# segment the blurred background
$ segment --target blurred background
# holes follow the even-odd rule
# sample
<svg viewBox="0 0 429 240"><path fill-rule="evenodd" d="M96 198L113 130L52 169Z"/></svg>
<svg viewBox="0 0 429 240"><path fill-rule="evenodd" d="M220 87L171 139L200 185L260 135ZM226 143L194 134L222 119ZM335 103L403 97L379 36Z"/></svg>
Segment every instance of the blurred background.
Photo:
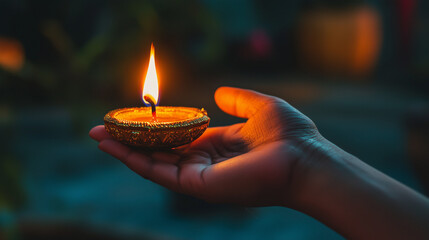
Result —
<svg viewBox="0 0 429 240"><path fill-rule="evenodd" d="M151 41L155 44L157 69L160 80L160 105L204 107L212 119L211 126L220 126L243 121L222 113L215 105L213 95L217 87L224 85L249 88L281 97L295 106L314 121L323 135L347 151L396 179L425 194L429 192L429 2L421 0L291 0L287 1L235 0L161 0L157 1L69 0L0 0L0 239L309 239L342 239L339 235L310 217L286 208L242 208L210 204L171 192L139 177L116 160L98 150L97 144L86 135L93 125L102 124L105 112L121 107L141 106L141 81L147 67Z"/></svg>

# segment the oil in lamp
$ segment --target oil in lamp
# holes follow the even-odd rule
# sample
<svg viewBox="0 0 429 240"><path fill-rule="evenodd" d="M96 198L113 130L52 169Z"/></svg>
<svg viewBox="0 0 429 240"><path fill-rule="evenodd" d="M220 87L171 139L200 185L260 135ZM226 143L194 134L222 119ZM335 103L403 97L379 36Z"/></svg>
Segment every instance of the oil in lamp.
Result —
<svg viewBox="0 0 429 240"><path fill-rule="evenodd" d="M142 101L149 107L138 107L117 109L109 112L105 115L104 119L106 131L115 139L127 145L148 148L172 148L187 144L193 141L203 134L209 124L210 119L204 109L185 107L157 106L159 93L158 86L158 81L155 64L155 51L152 43L148 70L144 82L142 93Z"/></svg>

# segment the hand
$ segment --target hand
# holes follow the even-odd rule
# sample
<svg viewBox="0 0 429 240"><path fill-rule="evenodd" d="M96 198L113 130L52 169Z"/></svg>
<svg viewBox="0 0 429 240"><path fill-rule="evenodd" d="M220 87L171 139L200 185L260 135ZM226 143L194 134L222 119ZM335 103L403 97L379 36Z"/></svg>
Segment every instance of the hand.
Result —
<svg viewBox="0 0 429 240"><path fill-rule="evenodd" d="M429 199L385 175L329 142L320 135L312 121L281 99L251 91L235 88L223 87L218 89L215 95L216 104L224 111L232 115L249 119L244 123L223 127L210 128L198 139L189 145L168 151L151 153L130 148L112 139L102 125L91 129L90 136L99 142L99 148L119 159L131 169L145 178L178 192L192 195L212 202L233 203L252 206L275 205L287 206L308 214L334 229L347 238L362 239L428 239L429 233L427 226L429 219Z"/></svg>
<svg viewBox="0 0 429 240"><path fill-rule="evenodd" d="M249 119L244 123L221 127L209 128L201 137L189 145L168 151L151 153L126 146L112 139L102 126L94 127L90 132L90 136L99 142L99 148L120 160L132 170L143 177L177 192L188 194L198 197L210 202L234 203L244 205L258 206L267 205L287 205L293 195L291 185L295 182L296 172L296 164L305 161L305 156L313 152L312 148L321 136L311 120L281 99L248 90L228 87L220 87L215 94L215 99L218 106L227 113L239 117Z"/></svg>

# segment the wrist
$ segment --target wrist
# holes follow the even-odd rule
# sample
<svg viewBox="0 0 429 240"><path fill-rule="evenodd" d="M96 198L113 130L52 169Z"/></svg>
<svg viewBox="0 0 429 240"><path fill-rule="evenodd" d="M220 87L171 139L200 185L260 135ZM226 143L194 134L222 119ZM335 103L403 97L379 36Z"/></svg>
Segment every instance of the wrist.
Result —
<svg viewBox="0 0 429 240"><path fill-rule="evenodd" d="M313 202L321 200L316 198L324 197L328 189L334 187L338 183L346 180L346 174L350 169L350 165L357 164L361 164L360 160L344 151L323 137L319 135L311 139L300 142L301 156L294 167L289 190L287 201L285 201L285 206L293 208L300 211L304 211L307 206L316 206Z"/></svg>
<svg viewBox="0 0 429 240"><path fill-rule="evenodd" d="M359 205L359 201L363 200L360 196L362 184L362 177L368 176L368 166L355 157L344 151L320 135L310 141L303 142L303 156L297 163L294 169L294 173L291 184L290 197L286 203L285 201L285 206L304 213L320 221L338 232L347 236L349 231L338 227L338 222L344 221L349 217L349 207L355 207Z"/></svg>
<svg viewBox="0 0 429 240"><path fill-rule="evenodd" d="M429 220L429 202L427 198L380 172L339 148L321 136L307 146L307 154L295 166L291 187L291 197L285 206L289 207L314 217L347 238L366 239L370 237L392 239L392 237L403 239L407 237L411 232L413 236L428 236L426 225Z"/></svg>

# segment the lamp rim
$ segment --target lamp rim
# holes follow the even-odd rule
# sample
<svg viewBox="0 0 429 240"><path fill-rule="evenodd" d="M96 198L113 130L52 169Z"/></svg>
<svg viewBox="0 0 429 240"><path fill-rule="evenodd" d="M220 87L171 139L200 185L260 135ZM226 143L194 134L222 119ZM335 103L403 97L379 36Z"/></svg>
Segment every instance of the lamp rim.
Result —
<svg viewBox="0 0 429 240"><path fill-rule="evenodd" d="M157 113L175 112L179 111L191 114L193 113L197 115L196 116L183 120L179 120L166 122L138 121L122 119L118 119L116 116L121 113L133 111L146 111L150 112L152 108L148 107L140 107L122 108L113 110L107 113L104 118L105 123L113 124L117 126L129 128L142 129L152 130L157 129L186 128L192 126L196 126L208 123L210 119L207 114L204 108L183 107L163 106L157 106Z"/></svg>

